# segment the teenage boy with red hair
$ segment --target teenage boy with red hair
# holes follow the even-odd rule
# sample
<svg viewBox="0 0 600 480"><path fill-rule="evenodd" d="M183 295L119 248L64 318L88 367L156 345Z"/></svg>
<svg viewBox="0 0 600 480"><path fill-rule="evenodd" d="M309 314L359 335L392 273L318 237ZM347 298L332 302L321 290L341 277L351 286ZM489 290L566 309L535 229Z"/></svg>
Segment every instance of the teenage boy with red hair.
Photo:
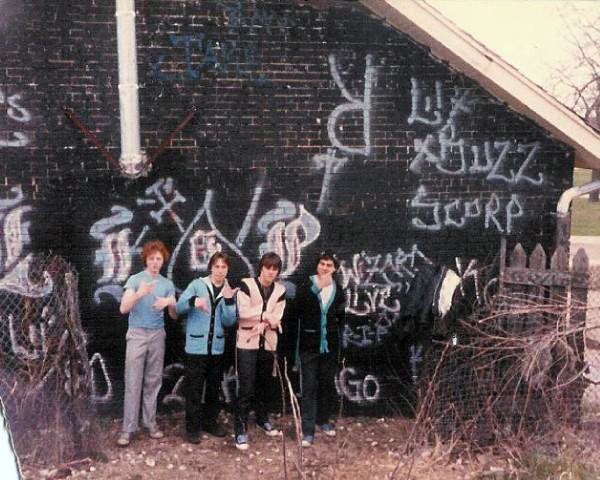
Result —
<svg viewBox="0 0 600 480"><path fill-rule="evenodd" d="M143 425L149 430L150 437L156 439L164 437L156 422L157 398L162 382L163 367L165 347L164 308L168 310L169 316L173 319L177 319L175 289L172 281L161 275L160 270L168 260L170 255L165 245L159 240L144 244L141 255L146 269L137 274L130 276L125 285L125 292L120 303L120 312L128 315L128 330L126 336L125 382L123 424L122 431L117 441L118 446L129 446L132 434L138 430L140 400L142 396Z"/></svg>

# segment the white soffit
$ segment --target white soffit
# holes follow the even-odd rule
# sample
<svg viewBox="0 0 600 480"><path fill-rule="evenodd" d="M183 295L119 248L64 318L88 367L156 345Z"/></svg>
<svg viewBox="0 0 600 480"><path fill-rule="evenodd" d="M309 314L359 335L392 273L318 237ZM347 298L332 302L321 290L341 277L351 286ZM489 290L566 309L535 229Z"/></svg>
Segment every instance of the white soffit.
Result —
<svg viewBox="0 0 600 480"><path fill-rule="evenodd" d="M398 30L405 33L418 42L429 47L434 55L447 62L456 69L476 81L490 93L506 103L514 110L529 118L575 150L575 166L600 170L600 135L581 118L497 55L462 30L423 0L360 0L360 2L372 12Z"/></svg>

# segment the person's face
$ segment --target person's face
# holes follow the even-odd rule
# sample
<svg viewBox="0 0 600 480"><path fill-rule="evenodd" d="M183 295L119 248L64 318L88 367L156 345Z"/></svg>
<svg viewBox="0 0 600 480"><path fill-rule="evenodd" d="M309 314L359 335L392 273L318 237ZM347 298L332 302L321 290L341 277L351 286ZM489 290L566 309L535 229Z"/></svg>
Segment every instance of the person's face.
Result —
<svg viewBox="0 0 600 480"><path fill-rule="evenodd" d="M328 259L322 259L318 261L317 270L317 275L319 276L323 276L332 275L335 271L335 265L333 261Z"/></svg>
<svg viewBox="0 0 600 480"><path fill-rule="evenodd" d="M161 269L164 262L164 258L161 252L155 251L146 257L146 268L150 274L155 275L159 273Z"/></svg>
<svg viewBox="0 0 600 480"><path fill-rule="evenodd" d="M228 273L228 267L226 263L221 259L217 259L211 266L211 271L210 278L211 276L211 281L217 285L219 285L223 283Z"/></svg>
<svg viewBox="0 0 600 480"><path fill-rule="evenodd" d="M259 275L259 279L263 285L268 286L274 282L278 276L279 272L277 268L273 266L263 266Z"/></svg>

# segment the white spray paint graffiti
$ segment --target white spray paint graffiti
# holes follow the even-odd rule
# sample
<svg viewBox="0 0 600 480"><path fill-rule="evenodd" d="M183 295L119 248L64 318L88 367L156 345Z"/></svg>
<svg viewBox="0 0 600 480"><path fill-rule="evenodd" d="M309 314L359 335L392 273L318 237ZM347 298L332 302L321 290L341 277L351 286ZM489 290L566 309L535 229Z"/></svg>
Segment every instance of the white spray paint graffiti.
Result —
<svg viewBox="0 0 600 480"><path fill-rule="evenodd" d="M31 210L30 207L26 207L21 204L24 198L21 186L11 188L11 191L15 196L11 198L0 200L0 220L2 220L2 228L4 248L0 248L0 271L6 269L10 269L13 265L15 258L19 256L25 244L29 243L30 239L28 233L29 222L21 222L23 213Z"/></svg>
<svg viewBox="0 0 600 480"><path fill-rule="evenodd" d="M509 153L514 153L513 143L508 141L502 142L494 142L493 146L494 150L501 150L495 162L490 160L491 156L489 153L491 150L490 142L486 142L484 146L487 163L493 165L487 178L489 180L501 180L511 184L517 184L522 181L535 185L542 185L544 181L543 173L538 172L538 179L527 176L524 172L534 160L540 149L540 142L535 142L526 144L518 143L516 148L516 152L525 156L524 160L516 173L511 168L509 171L510 175L506 176L506 168L503 168L507 159Z"/></svg>
<svg viewBox="0 0 600 480"><path fill-rule="evenodd" d="M89 361L91 376L91 380L92 392L91 397L93 402L100 403L107 403L113 400L113 388L104 359L100 353L96 352L92 356Z"/></svg>
<svg viewBox="0 0 600 480"><path fill-rule="evenodd" d="M222 391L225 403L232 404L236 397L237 385L237 380L238 380L234 366L230 366L228 370L224 372L223 377L221 384L221 391Z"/></svg>
<svg viewBox="0 0 600 480"><path fill-rule="evenodd" d="M352 95L343 81L337 65L337 60L335 54L329 54L330 73L342 95L348 101L335 107L328 118L327 129L329 139L333 148L329 148L325 154L316 154L312 159L316 168L324 171L317 212L323 212L331 200L330 190L333 183L334 175L349 161L346 156L337 157L337 150L347 154L356 154L366 156L371 155L371 126L372 96L373 88L377 78L377 71L373 63L373 55L366 55L365 61L364 87L362 100ZM360 147L345 145L338 137L337 130L343 131L342 119L345 113L356 111L362 113L363 121L363 140L364 146Z"/></svg>
<svg viewBox="0 0 600 480"><path fill-rule="evenodd" d="M266 172L263 171L255 187L252 199L247 213L235 243L238 247L242 247L245 240L252 227L252 223L255 217L260 201L262 195L264 191L264 186L266 178Z"/></svg>
<svg viewBox="0 0 600 480"><path fill-rule="evenodd" d="M5 91L0 88L0 105L7 105L6 112L9 119L21 123L26 123L30 122L32 117L29 111L25 108L21 106L22 96L21 94L16 94L8 95ZM27 146L30 142L28 135L22 131L11 131L7 138L0 138L0 147L22 147Z"/></svg>
<svg viewBox="0 0 600 480"><path fill-rule="evenodd" d="M381 389L379 381L376 376L369 374L364 376L357 375L356 369L352 367L346 367L341 370L339 374L335 379L335 384L338 394L346 397L350 401L360 404L366 404L376 402L380 397L380 393Z"/></svg>
<svg viewBox="0 0 600 480"><path fill-rule="evenodd" d="M346 323L343 328L342 335L344 348L351 346L363 348L376 346L381 344L389 333L397 319L397 314L391 314L387 312L381 312L372 320L365 324L351 326Z"/></svg>
<svg viewBox="0 0 600 480"><path fill-rule="evenodd" d="M32 211L31 207L23 204L24 197L21 186L11 188L14 198L0 200L0 217L2 237L0 244L0 289L28 297L42 297L48 294L52 289L53 283L49 274L44 272L39 282L34 282L30 277L30 266L34 255L29 254L21 258L31 241L29 233L30 222L24 220L24 216Z"/></svg>
<svg viewBox="0 0 600 480"><path fill-rule="evenodd" d="M470 259L465 267L463 264L463 259L455 257L456 271L460 278L460 284L459 286L462 296L468 295L465 288L471 281L473 284L473 291L477 302L480 306L484 306L491 308L492 295L496 287L498 281L497 277L490 278L484 285L485 280L482 277L482 270L477 259Z"/></svg>
<svg viewBox="0 0 600 480"><path fill-rule="evenodd" d="M295 204L286 200L279 200L275 208L266 213L258 222L257 230L267 236L266 242L259 246L259 255L271 251L277 253L282 259L283 265L281 276L286 277L293 273L300 264L302 249L314 242L319 237L321 228L318 220L304 208L303 204ZM291 220L287 225L285 220Z"/></svg>
<svg viewBox="0 0 600 480"><path fill-rule="evenodd" d="M169 365L164 368L163 375L163 385L166 380L175 381L172 389L162 398L162 403L170 406L181 407L185 407L185 368L183 364L177 362ZM223 395L223 399L226 403L230 404L234 401L235 397L237 377L233 366L230 366L228 370L224 371L221 383L221 388Z"/></svg>
<svg viewBox="0 0 600 480"><path fill-rule="evenodd" d="M436 126L442 124L442 81L435 81L435 106L430 95L422 98L423 94L419 87L417 79L411 77L411 113L408 119L408 124L411 125L415 122L419 122L427 125ZM432 119L430 115L434 115Z"/></svg>
<svg viewBox="0 0 600 480"><path fill-rule="evenodd" d="M34 386L38 390L42 388L54 374L60 373L65 377L64 388L65 392L69 395L80 388L83 377L79 374L72 378L71 371L82 371L76 366L72 368L72 359L65 359L62 355L69 340L76 344L80 357L76 362L88 362L91 376L91 397L94 402L107 402L113 399L113 389L104 360L100 354L96 352L88 361L83 349L87 343L87 339L83 331L79 329L71 332L65 328L62 332L56 331L57 319L55 312L55 308L48 304L43 306L38 322L29 324L25 332L12 313L5 318L0 315L1 324L8 324L8 330L11 350L16 358L26 363L33 362L42 369L49 367ZM52 340L60 334L58 343Z"/></svg>
<svg viewBox="0 0 600 480"><path fill-rule="evenodd" d="M5 268L7 268L20 258L24 245L29 243L30 239L28 231L30 223L22 221L24 214L32 210L30 206L20 206L15 208L4 216L4 234L6 253Z"/></svg>
<svg viewBox="0 0 600 480"><path fill-rule="evenodd" d="M207 231L199 229L190 237L190 269L194 271L207 271L209 261L214 253L222 251L222 245L217 242L217 232L213 230Z"/></svg>
<svg viewBox="0 0 600 480"><path fill-rule="evenodd" d="M169 177L166 179L160 179L145 190L145 195L157 197L155 198L136 199L138 205L155 205L158 203L160 208L155 211L150 211L149 214L158 224L162 223L165 213L178 227L182 234L184 230L182 219L175 213L174 206L178 203L184 203L186 200L174 186L173 178ZM167 201L165 196L172 197Z"/></svg>
<svg viewBox="0 0 600 480"><path fill-rule="evenodd" d="M357 99L349 92L344 83L338 70L336 56L330 53L329 58L330 71L332 76L342 95L348 102L337 106L332 112L329 117L327 127L329 139L332 145L344 152L364 155L366 156L371 153L370 119L372 104L372 92L373 86L376 81L376 69L373 65L373 56L369 54L365 58L366 65L364 90L362 99ZM341 116L345 113L353 111L361 111L363 116L363 133L364 147L360 148L354 147L350 147L341 143L337 137L336 130Z"/></svg>
<svg viewBox="0 0 600 480"><path fill-rule="evenodd" d="M25 360L34 360L40 358L43 354L45 349L46 327L43 322L39 328L34 325L29 325L29 329L27 339L31 345L31 348L22 345L19 339L18 328L15 324L15 320L13 315L9 313L8 318L10 341L12 352L18 357Z"/></svg>
<svg viewBox="0 0 600 480"><path fill-rule="evenodd" d="M95 252L95 264L102 266L103 270L103 274L97 283L106 283L112 280L118 282L123 282L129 275L131 268L131 258L129 237L131 233L130 229L126 228L113 233L106 233L113 229L131 222L133 215L131 211L124 207L120 206L113 206L111 209L112 215L94 223L90 229L90 235L97 240L102 241L102 247Z"/></svg>
<svg viewBox="0 0 600 480"><path fill-rule="evenodd" d="M337 157L335 149L328 149L327 154L318 154L313 157L313 160L317 168L325 170L318 204L317 212L322 212L331 201L330 187L332 186L334 175L347 163L348 159L347 157Z"/></svg>
<svg viewBox="0 0 600 480"><path fill-rule="evenodd" d="M438 200L428 198L428 194L425 186L420 185L410 204L415 209L425 210L426 221L418 216L413 217L411 221L413 226L418 229L436 231L451 227L460 229L466 226L474 219L483 219L485 229L495 227L499 233L513 233L514 220L523 217L525 212L518 194L512 193L509 200L501 200L496 193L491 193L483 208L481 204L482 200L478 198L467 200L460 198L455 198L443 203ZM504 223L497 217L502 214L505 218Z"/></svg>
<svg viewBox="0 0 600 480"><path fill-rule="evenodd" d="M460 283L459 285L461 293L464 297L466 294L465 289L465 285L468 279L472 279L475 289L474 288L476 297L478 303L481 303L482 298L482 294L480 286L479 270L477 268L479 262L475 259L471 259L468 263L466 267L463 267L462 258L456 257L455 260L457 274L460 276Z"/></svg>
<svg viewBox="0 0 600 480"><path fill-rule="evenodd" d="M102 276L96 283L101 284L112 283L108 285L103 285L95 291L94 296L96 303L100 303L102 294L106 294L120 300L122 293L122 287L120 283L124 282L130 274L132 261L132 254L141 239L141 235L133 248L130 244L129 238L132 230L128 228L112 231L129 223L133 218L133 212L122 206L115 205L111 209L112 215L95 222L90 229L90 235L95 239L101 242L101 247L95 251L95 264L102 267Z"/></svg>
<svg viewBox="0 0 600 480"><path fill-rule="evenodd" d="M341 260L339 272L342 287L345 293L347 302L346 311L351 314L360 317L368 317L369 323L353 326L345 325L343 332L343 346L370 347L380 344L400 315L401 307L398 297L403 291L407 291L419 265L432 262L419 250L417 245L413 245L407 252L400 247L394 252L385 254L369 255L364 252L353 255L351 266L347 264L345 260Z"/></svg>
<svg viewBox="0 0 600 480"><path fill-rule="evenodd" d="M418 379L419 375L418 366L422 361L423 345L421 344L412 344L409 349L410 353L410 357L409 360L413 382L416 383Z"/></svg>
<svg viewBox="0 0 600 480"><path fill-rule="evenodd" d="M101 267L102 275L96 282L98 286L94 293L95 302L100 303L106 295L119 301L123 293L122 285L131 273L133 255L139 252L143 239L150 230L152 223L161 224L170 219L181 233L167 266L167 277L173 280L173 271L181 251L186 244L189 246L189 266L191 271L206 271L208 262L213 253L229 249L243 261L250 275L254 276L254 268L241 249L255 216L261 196L265 179L264 173L259 179L246 217L235 243L227 239L216 226L212 213L213 190L207 190L202 205L188 224L176 209L188 200L178 191L172 178L161 178L145 190L145 197L135 199L137 207L150 206L145 222L133 245L131 241L133 237L132 223L135 216L142 215L118 204L111 208L111 215L101 219L93 224L89 235L101 244L95 252L95 264ZM283 250L286 260L286 274L293 272L297 267L302 249L317 238L320 232L320 223L300 205L296 208L292 205L291 214L286 212L281 219L286 220L298 217L284 227L280 233L275 225L271 230L263 232L268 237L267 244L283 242Z"/></svg>
<svg viewBox="0 0 600 480"><path fill-rule="evenodd" d="M465 155L465 140L457 138L457 121L460 114L471 114L476 100L470 96L470 91L464 88L462 92L455 86L455 94L450 100L451 107L445 123L443 121L442 113L443 104L441 86L439 81L435 83L436 108L433 112L434 118L426 117L431 114L432 104L430 96L424 96L416 79L411 77L411 94L412 98L411 107L411 113L407 120L409 124L416 122L430 126L438 126L443 124L437 133L437 145L434 135L428 134L425 139L415 137L414 144L417 154L410 165L410 170L414 173L421 174L424 164L429 163L434 164L440 172L451 175L467 174ZM459 169L449 170L446 166L452 163L451 152L457 148L460 154L461 165ZM434 151L438 147L439 152Z"/></svg>
<svg viewBox="0 0 600 480"><path fill-rule="evenodd" d="M183 364L178 362L166 366L163 371L163 381L168 380L177 379L175 382L173 387L170 392L163 397L162 402L166 405L172 405L180 407L184 406L185 404L184 390L185 380L184 372L185 368Z"/></svg>
<svg viewBox="0 0 600 480"><path fill-rule="evenodd" d="M214 194L212 190L207 190L203 206L197 211L195 216L183 233L173 252L171 259L167 268L168 278L173 279L173 271L176 259L184 243L192 231L197 225L200 220L204 217L208 225L207 230L213 232L215 239L214 244L217 245L216 239L220 240L223 244L233 251L245 264L252 277L254 274L254 270L251 264L237 245L227 239L217 228L214 221L211 208L212 200Z"/></svg>
<svg viewBox="0 0 600 480"><path fill-rule="evenodd" d="M508 141L485 141L482 148L473 144L470 149L472 154L470 167L467 155L467 142L456 134L459 126L458 121L461 115L467 116L473 113L473 108L478 99L472 98L470 90L454 87L454 95L450 100L451 107L445 122L443 120L443 103L441 82L435 81L435 108L431 96L424 94L417 79L411 78L411 91L412 107L408 120L408 124L419 123L433 127L441 127L433 134L427 134L425 138L415 138L414 143L416 154L409 167L410 171L416 174L422 174L426 164L434 165L439 172L448 175L462 175L488 173L486 179L490 181L502 181L514 186L523 182L535 185L543 185L545 176L539 171L536 179L527 173L539 152L541 146L540 142L522 144ZM516 172L508 165L509 153L513 163L517 157L522 162ZM452 152L459 152L459 166L449 167L457 162ZM483 149L485 163L481 163L481 153Z"/></svg>

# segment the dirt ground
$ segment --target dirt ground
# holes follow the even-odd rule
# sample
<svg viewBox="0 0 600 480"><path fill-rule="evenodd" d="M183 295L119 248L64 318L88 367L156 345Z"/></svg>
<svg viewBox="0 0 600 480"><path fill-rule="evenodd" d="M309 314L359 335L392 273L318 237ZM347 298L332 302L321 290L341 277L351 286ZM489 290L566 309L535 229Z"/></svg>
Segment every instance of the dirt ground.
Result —
<svg viewBox="0 0 600 480"><path fill-rule="evenodd" d="M369 480L394 478L405 479L409 473L412 479L451 480L483 478L506 471L507 463L486 454L480 454L470 459L450 460L444 449L425 446L418 447L410 454L404 453L413 423L405 418L342 418L337 421L337 436L333 438L317 433L313 447L300 449L295 441L291 417L285 417L275 422L278 426L285 426L285 437L269 438L251 426L250 431L250 448L243 453L235 448L232 434L224 439L203 435L200 445L187 444L182 435L183 415L178 415L161 418L161 425L167 435L161 440L151 440L146 433L140 433L128 448L120 448L114 445L119 426L116 421L107 428L101 441L106 446L95 457L53 468L40 468L24 465L24 480L66 478L104 480L138 480L155 479L159 480L216 479L296 479L307 478ZM283 454L286 450L287 478ZM231 433L231 423L226 423L227 427Z"/></svg>
<svg viewBox="0 0 600 480"><path fill-rule="evenodd" d="M90 458L51 468L42 468L24 464L23 480L54 480L59 478L105 480L135 480L258 479L262 480L289 479L376 480L380 479L433 480L492 480L530 478L600 478L600 466L598 476L528 475L504 449L500 456L489 451L467 454L456 457L449 455L449 444L414 445L410 453L405 452L414 422L403 418L342 418L337 421L337 436L332 438L317 434L312 448L300 448L295 441L291 417L284 417L274 423L285 428L285 437L269 438L251 426L249 431L251 447L243 453L235 448L232 435L224 439L203 435L200 445L192 445L185 442L182 435L183 414L161 418L161 425L167 435L161 440L151 440L146 433L140 433L128 448L116 447L115 442L120 422L115 421L104 430L99 442L104 448ZM561 437L563 452L560 457L565 464L570 465L583 459L587 464L600 465L600 422L594 422L581 430ZM225 420L226 425L231 432L231 425ZM558 467L559 473L566 468Z"/></svg>

